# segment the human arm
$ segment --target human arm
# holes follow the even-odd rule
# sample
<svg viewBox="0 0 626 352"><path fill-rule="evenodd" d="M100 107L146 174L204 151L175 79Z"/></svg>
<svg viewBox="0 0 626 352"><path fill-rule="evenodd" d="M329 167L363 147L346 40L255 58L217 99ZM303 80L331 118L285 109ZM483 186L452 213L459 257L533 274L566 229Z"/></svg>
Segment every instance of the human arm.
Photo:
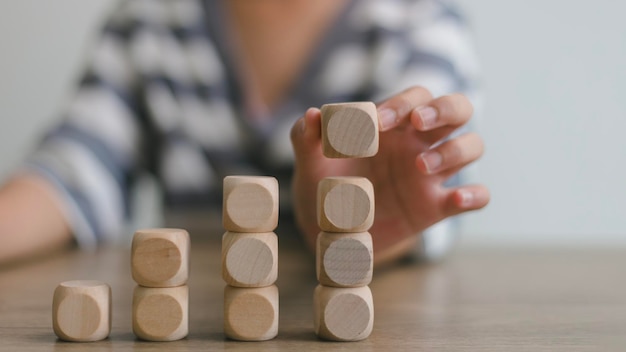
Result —
<svg viewBox="0 0 626 352"><path fill-rule="evenodd" d="M126 138L131 130L122 124L123 119L132 123L131 114L121 115L125 110L120 108L121 95L130 91L130 84L126 84L120 77L127 79L132 75L118 75L121 65L128 65L123 46L113 32L111 23L107 23L92 45L80 83L61 111L59 121L46 132L41 141L31 150L17 172L0 184L0 262L19 260L69 244L73 234L80 246L92 246L108 238L106 231L118 225L117 220L124 220L124 216L108 217L102 221L95 220L104 217L104 203L109 203L108 209L118 208L120 213L124 212L122 205L109 201L115 196L121 199L126 191L120 187L123 183L111 182L113 170L120 175L128 174L133 161L128 156L135 141ZM104 200L100 195L105 193L108 199ZM99 224L108 222L108 228ZM115 128L127 130L121 132Z"/></svg>
<svg viewBox="0 0 626 352"><path fill-rule="evenodd" d="M23 174L13 178L0 188L0 265L12 262L22 258L34 257L41 254L50 252L67 246L72 238L69 226L54 189L42 178L32 174Z"/></svg>

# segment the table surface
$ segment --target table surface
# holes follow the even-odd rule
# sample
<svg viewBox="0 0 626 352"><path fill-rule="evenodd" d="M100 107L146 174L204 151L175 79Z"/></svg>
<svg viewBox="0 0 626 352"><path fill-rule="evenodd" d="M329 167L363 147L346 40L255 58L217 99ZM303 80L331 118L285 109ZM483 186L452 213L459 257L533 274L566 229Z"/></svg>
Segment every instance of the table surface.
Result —
<svg viewBox="0 0 626 352"><path fill-rule="evenodd" d="M185 340L163 343L137 341L131 330L131 298L134 285L129 270L129 250L125 248L103 248L93 252L71 251L34 262L0 270L0 351L63 350L151 350L161 347L173 351L212 350L300 350L313 351L330 349L367 351L390 350L470 350L493 351L566 350L626 350L626 249L562 250L458 250L443 261L435 264L409 263L377 270L371 285L375 307L375 323L372 335L366 341L346 343L319 341L313 332L312 293L316 285L313 258L295 241L281 238L279 255L280 323L278 338L264 342L238 342L225 339L223 333L223 282L220 275L220 235L207 236L208 240L192 238L190 289L190 334ZM58 283L74 279L96 279L109 283L113 291L113 326L110 338L94 343L70 343L57 340L52 330L51 317L52 292Z"/></svg>

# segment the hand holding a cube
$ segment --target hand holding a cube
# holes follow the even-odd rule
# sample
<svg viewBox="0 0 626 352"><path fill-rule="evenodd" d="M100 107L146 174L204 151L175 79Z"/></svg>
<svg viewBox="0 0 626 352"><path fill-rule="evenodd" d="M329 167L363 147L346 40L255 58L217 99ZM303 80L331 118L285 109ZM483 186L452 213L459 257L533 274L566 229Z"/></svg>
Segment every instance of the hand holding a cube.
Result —
<svg viewBox="0 0 626 352"><path fill-rule="evenodd" d="M314 248L318 230L315 213L316 185L321 179L331 176L359 176L368 178L373 183L376 200L376 213L373 226L370 231L373 237L376 262L382 262L395 258L410 250L419 233L447 217L484 207L489 201L489 191L484 185L464 185L452 188L445 187L444 183L467 165L477 160L483 154L483 141L477 133L468 133L450 139L451 133L468 122L474 109L466 96L457 94L433 98L429 91L420 87L414 87L401 92L378 105L363 103L327 104L320 109L311 108L292 128L291 134L296 160L293 184L296 218L310 247Z"/></svg>

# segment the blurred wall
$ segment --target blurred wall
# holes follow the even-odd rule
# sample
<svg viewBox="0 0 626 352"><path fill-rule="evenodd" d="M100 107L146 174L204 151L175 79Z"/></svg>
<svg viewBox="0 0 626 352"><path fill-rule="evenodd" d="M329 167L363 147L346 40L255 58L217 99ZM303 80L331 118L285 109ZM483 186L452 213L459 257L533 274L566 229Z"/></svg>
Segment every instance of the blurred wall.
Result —
<svg viewBox="0 0 626 352"><path fill-rule="evenodd" d="M481 131L486 141L487 151L480 165L480 179L491 187L493 202L484 211L464 217L463 243L468 246L549 246L626 245L626 113L626 23L622 19L626 4L604 0L592 2L553 0L532 0L521 2L486 0L458 0L471 22L484 71L485 107L482 116ZM56 119L79 74L84 52L113 0L0 1L0 176L6 177L37 139L38 135Z"/></svg>
<svg viewBox="0 0 626 352"><path fill-rule="evenodd" d="M460 0L472 24L484 71L485 107L482 131L486 140L487 151L481 166L481 179L492 188L493 200L488 209L475 216L466 217L466 242L479 245L501 244L554 245L626 245L626 40L625 3L606 0L593 1L535 0L522 1Z"/></svg>
<svg viewBox="0 0 626 352"><path fill-rule="evenodd" d="M103 19L103 15L113 6L114 0L58 0L50 1L28 0L7 0L0 3L0 177L6 177L36 142L39 135L49 126L57 120L62 108L73 90L74 83L80 76L89 42L94 36Z"/></svg>

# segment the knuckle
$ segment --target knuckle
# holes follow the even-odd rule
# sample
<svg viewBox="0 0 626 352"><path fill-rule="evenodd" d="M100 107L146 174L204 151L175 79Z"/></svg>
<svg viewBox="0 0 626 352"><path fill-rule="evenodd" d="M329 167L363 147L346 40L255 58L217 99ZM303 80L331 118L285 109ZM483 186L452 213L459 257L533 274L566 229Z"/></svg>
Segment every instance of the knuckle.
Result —
<svg viewBox="0 0 626 352"><path fill-rule="evenodd" d="M431 92L426 88L422 86L417 85L413 85L405 91L412 94L411 95L422 97L422 99L432 100L433 96Z"/></svg>
<svg viewBox="0 0 626 352"><path fill-rule="evenodd" d="M484 144L482 138L476 133L471 132L451 140L442 145L442 155L444 160L447 165L452 166L465 163L476 160L482 156L484 152Z"/></svg>
<svg viewBox="0 0 626 352"><path fill-rule="evenodd" d="M412 110L412 106L413 106L412 100L410 96L406 94L401 94L403 95L398 96L395 106L396 109L399 114L405 114Z"/></svg>
<svg viewBox="0 0 626 352"><path fill-rule="evenodd" d="M432 95L429 90L421 86L412 86L401 93L397 97L396 103L396 107L397 111L401 114L408 114L412 110L418 106L426 103L432 100Z"/></svg>
<svg viewBox="0 0 626 352"><path fill-rule="evenodd" d="M475 157L478 158L482 156L484 152L484 142L482 138L479 134L474 132L469 132L471 133L467 133L466 137L468 140L468 145L472 147L471 150L475 151L474 152Z"/></svg>
<svg viewBox="0 0 626 352"><path fill-rule="evenodd" d="M478 151L477 155L478 157L482 157L484 153L485 149L485 147L483 139L479 136L477 134L477 139Z"/></svg>
<svg viewBox="0 0 626 352"><path fill-rule="evenodd" d="M387 99L378 105L383 106L393 109L400 115L405 115L417 107L428 103L433 99L430 91L421 86L412 86L403 90L397 94Z"/></svg>
<svg viewBox="0 0 626 352"><path fill-rule="evenodd" d="M464 148L462 147L462 143L457 139L450 141L446 143L445 148L442 152L442 156L445 164L449 166L455 165L463 161L464 152Z"/></svg>
<svg viewBox="0 0 626 352"><path fill-rule="evenodd" d="M455 93L456 94L447 95L442 97L437 100L438 109L442 115L446 116L452 120L460 123L464 123L469 120L473 113L473 106L467 97L463 94Z"/></svg>

